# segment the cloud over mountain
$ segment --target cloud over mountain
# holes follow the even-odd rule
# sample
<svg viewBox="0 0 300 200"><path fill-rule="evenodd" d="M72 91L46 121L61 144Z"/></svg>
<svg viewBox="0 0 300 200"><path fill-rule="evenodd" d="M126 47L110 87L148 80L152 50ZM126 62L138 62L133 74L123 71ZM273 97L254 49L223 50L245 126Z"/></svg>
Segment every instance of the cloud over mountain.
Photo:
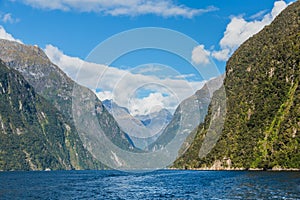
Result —
<svg viewBox="0 0 300 200"><path fill-rule="evenodd" d="M222 38L219 43L220 49L218 50L214 50L210 51L205 49L204 45L200 45L194 48L192 54L192 58L193 62L198 63L207 63L210 55L217 60L222 61L227 61L233 52L244 42L252 36L257 33L272 22L278 14L288 6L284 1L280 0L275 2L273 8L270 13L265 14L266 12L265 10L261 11L254 15L250 17L250 21L247 21L244 17L240 16L235 16L231 18L230 22L227 26ZM262 19L258 20L259 17L262 17Z"/></svg>
<svg viewBox="0 0 300 200"><path fill-rule="evenodd" d="M255 17L251 16L252 21L248 21L241 16L232 17L230 22L227 26L223 36L219 43L221 50L212 52L212 56L218 60L226 61L233 52L244 42L249 38L261 30L267 25L271 23L279 13L287 7L287 4L283 1L276 1L271 12L264 15L261 20L256 20ZM265 11L261 12L263 13L259 13L261 16Z"/></svg>
<svg viewBox="0 0 300 200"><path fill-rule="evenodd" d="M22 41L18 39L15 39L11 34L6 32L7 31L3 28L4 27L0 25L0 39L4 39L12 41L14 41L18 42L22 44Z"/></svg>
<svg viewBox="0 0 300 200"><path fill-rule="evenodd" d="M161 78L151 74L147 75L140 73L134 73L128 70L124 70L105 65L87 62L79 58L67 56L60 50L58 48L51 45L46 45L45 52L52 62L57 65L73 79L95 91L98 96L101 100L112 99L121 106L127 107L133 115L149 114L152 108L156 106L159 106L173 111L182 100L190 96L204 85L204 81L188 81L184 78L178 79L178 76ZM143 96L139 95L139 92L144 92ZM147 67L142 69L148 69Z"/></svg>

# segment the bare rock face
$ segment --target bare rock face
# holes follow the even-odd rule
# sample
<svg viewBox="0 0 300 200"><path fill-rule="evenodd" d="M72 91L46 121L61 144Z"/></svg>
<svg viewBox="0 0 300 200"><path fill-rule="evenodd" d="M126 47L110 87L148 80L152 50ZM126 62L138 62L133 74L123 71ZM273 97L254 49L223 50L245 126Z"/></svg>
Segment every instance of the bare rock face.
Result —
<svg viewBox="0 0 300 200"><path fill-rule="evenodd" d="M160 149L162 149L171 142L177 143L175 144L172 152L176 157L179 152L179 156L183 151L180 146L184 145L186 149L190 144L194 136L195 136L193 131L199 124L203 122L207 113L209 104L212 96L214 92L222 86L224 76L223 75L209 81L199 90L192 96L184 100L177 108L171 121L163 131L156 141L149 145L149 149L153 151ZM187 140L188 135L191 141Z"/></svg>
<svg viewBox="0 0 300 200"><path fill-rule="evenodd" d="M25 45L15 42L0 39L0 57L7 66L18 71L33 88L40 95L57 108L64 118L72 128L72 132L70 133L69 142L73 148L87 149L87 143L83 144L82 139L85 139L85 130L79 130L75 125L73 117L74 111L72 107L73 96L73 87L77 88L80 93L76 95L77 100L84 101L83 97L89 97L93 104L91 112L97 115L97 123L100 124L102 130L107 138L122 149L132 151L135 149L130 139L119 127L114 119L103 106L102 103L91 90L79 85L72 80L57 66L52 63L41 49L36 46L31 46ZM79 108L78 112L84 112L85 106ZM96 164L95 166L91 166L88 168L97 168ZM74 155L79 153L79 150L73 153ZM85 154L90 152L85 150Z"/></svg>
<svg viewBox="0 0 300 200"><path fill-rule="evenodd" d="M72 80L65 75L57 66L50 62L50 61L46 55L41 49L36 46L30 46L24 45L19 43L6 40L0 39L0 59L8 66L20 72L29 83L34 87L36 91L54 104L64 115L68 116L72 116L71 105L71 99L73 84Z"/></svg>

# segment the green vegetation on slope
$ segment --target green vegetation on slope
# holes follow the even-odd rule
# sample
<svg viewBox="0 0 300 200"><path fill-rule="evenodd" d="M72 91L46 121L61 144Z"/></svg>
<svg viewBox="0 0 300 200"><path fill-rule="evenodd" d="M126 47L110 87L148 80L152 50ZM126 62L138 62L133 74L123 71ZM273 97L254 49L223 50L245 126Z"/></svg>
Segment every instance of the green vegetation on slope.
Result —
<svg viewBox="0 0 300 200"><path fill-rule="evenodd" d="M150 145L149 144L149 149L154 151L155 150L164 148L177 136L178 140L186 142L183 145L182 149L179 150L179 154L180 156L190 144L190 140L192 140L195 134L190 134L196 127L197 129L198 124L203 122L207 113L208 109L211 99L212 95L216 90L220 88L223 82L224 76L222 75L209 81L199 90L195 94L181 102L177 108L171 121L163 131L156 141ZM189 140L185 140L188 136Z"/></svg>
<svg viewBox="0 0 300 200"><path fill-rule="evenodd" d="M203 158L199 158L199 151L206 135L208 126L211 120L210 111L204 123L199 126L195 139L191 146L184 155L175 161L174 166L180 168L216 168L217 164L219 169L230 168L262 168L266 169L275 168L300 168L300 88L299 84L300 72L300 2L297 1L286 9L274 20L272 24L266 27L260 32L245 42L234 54L229 60L226 67L226 76L224 84L227 97L226 106L227 112L222 134L217 143L207 156ZM212 97L216 98L218 92Z"/></svg>
<svg viewBox="0 0 300 200"><path fill-rule="evenodd" d="M91 97L95 104L99 104L103 111L103 117L99 115L99 124L109 131L104 132L109 139L116 145L125 150L133 150L134 148L130 141L127 139L127 135L121 130L113 118L103 106L101 102L92 91L76 83L72 80L57 66L52 63L41 49L36 46L30 46L11 41L0 39L0 57L8 67L12 68L20 72L28 83L32 85L36 92L47 100L59 110L67 121L75 127L73 116L72 101L73 103L73 88L77 88L78 91L82 91L82 94L77 94L77 99L81 96L87 95ZM78 137L79 133L73 131L72 134L77 137L70 137L70 142L77 147L82 146L82 140L73 140ZM80 109L85 109L84 107Z"/></svg>
<svg viewBox="0 0 300 200"><path fill-rule="evenodd" d="M48 168L53 169L75 169L104 168L81 146L77 146L72 141L80 139L73 134L75 128L66 122L60 112L42 97L36 94L34 90L24 78L15 70L7 68L1 61L0 66L0 170L44 170Z"/></svg>

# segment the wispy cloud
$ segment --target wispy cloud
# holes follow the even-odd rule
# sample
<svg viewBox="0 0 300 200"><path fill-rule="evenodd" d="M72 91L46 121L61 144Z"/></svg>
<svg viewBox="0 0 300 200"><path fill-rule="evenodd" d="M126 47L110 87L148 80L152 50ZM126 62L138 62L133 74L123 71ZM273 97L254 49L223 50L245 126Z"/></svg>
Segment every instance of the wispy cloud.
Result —
<svg viewBox="0 0 300 200"><path fill-rule="evenodd" d="M173 78L180 79L184 79L191 78L195 77L195 74L181 74L183 75L178 75Z"/></svg>
<svg viewBox="0 0 300 200"><path fill-rule="evenodd" d="M205 13L210 12L217 10L217 8L213 6L210 6L206 8L191 8L181 4L179 5L175 4L172 0L84 0L86 1L78 0L50 0L25 0L21 2L36 8L46 9L53 10L72 11L87 12L94 12L101 13L107 15L118 16L122 15L129 16L133 16L150 14L154 14L160 16L166 17L170 17L179 16L189 18Z"/></svg>
<svg viewBox="0 0 300 200"><path fill-rule="evenodd" d="M12 23L10 24L16 23L20 21L20 19L13 17L11 13L7 13L5 14L0 14L1 21L5 23Z"/></svg>
<svg viewBox="0 0 300 200"><path fill-rule="evenodd" d="M258 19L263 18L263 17L268 10L263 10L261 11L260 11L249 17L249 19L254 20Z"/></svg>

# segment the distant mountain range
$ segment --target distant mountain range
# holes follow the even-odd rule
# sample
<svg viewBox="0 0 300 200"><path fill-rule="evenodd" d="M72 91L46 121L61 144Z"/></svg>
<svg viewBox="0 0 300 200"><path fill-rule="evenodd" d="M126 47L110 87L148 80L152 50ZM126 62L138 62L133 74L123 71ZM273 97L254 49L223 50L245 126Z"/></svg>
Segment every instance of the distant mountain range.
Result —
<svg viewBox="0 0 300 200"><path fill-rule="evenodd" d="M300 169L300 43L300 1L296 1L287 8L268 26L241 45L227 63L226 68L226 77L224 83L224 87L226 94L226 104L222 104L222 89L215 92L209 108L209 114L195 132L196 136L188 150L174 162L174 167L179 168L224 169L296 169ZM226 114L212 115L214 105L220 110L227 110ZM225 126L210 129L210 124L220 125L223 120ZM221 128L219 136L216 130Z"/></svg>
<svg viewBox="0 0 300 200"><path fill-rule="evenodd" d="M135 147L139 148L143 150L147 150L149 145L155 141L160 135L172 118L172 114L168 110L164 109L147 115L141 115L133 117L130 113L127 108L121 107L111 100L104 100L103 104L114 118L115 118L118 123L123 131L127 133L133 142Z"/></svg>

